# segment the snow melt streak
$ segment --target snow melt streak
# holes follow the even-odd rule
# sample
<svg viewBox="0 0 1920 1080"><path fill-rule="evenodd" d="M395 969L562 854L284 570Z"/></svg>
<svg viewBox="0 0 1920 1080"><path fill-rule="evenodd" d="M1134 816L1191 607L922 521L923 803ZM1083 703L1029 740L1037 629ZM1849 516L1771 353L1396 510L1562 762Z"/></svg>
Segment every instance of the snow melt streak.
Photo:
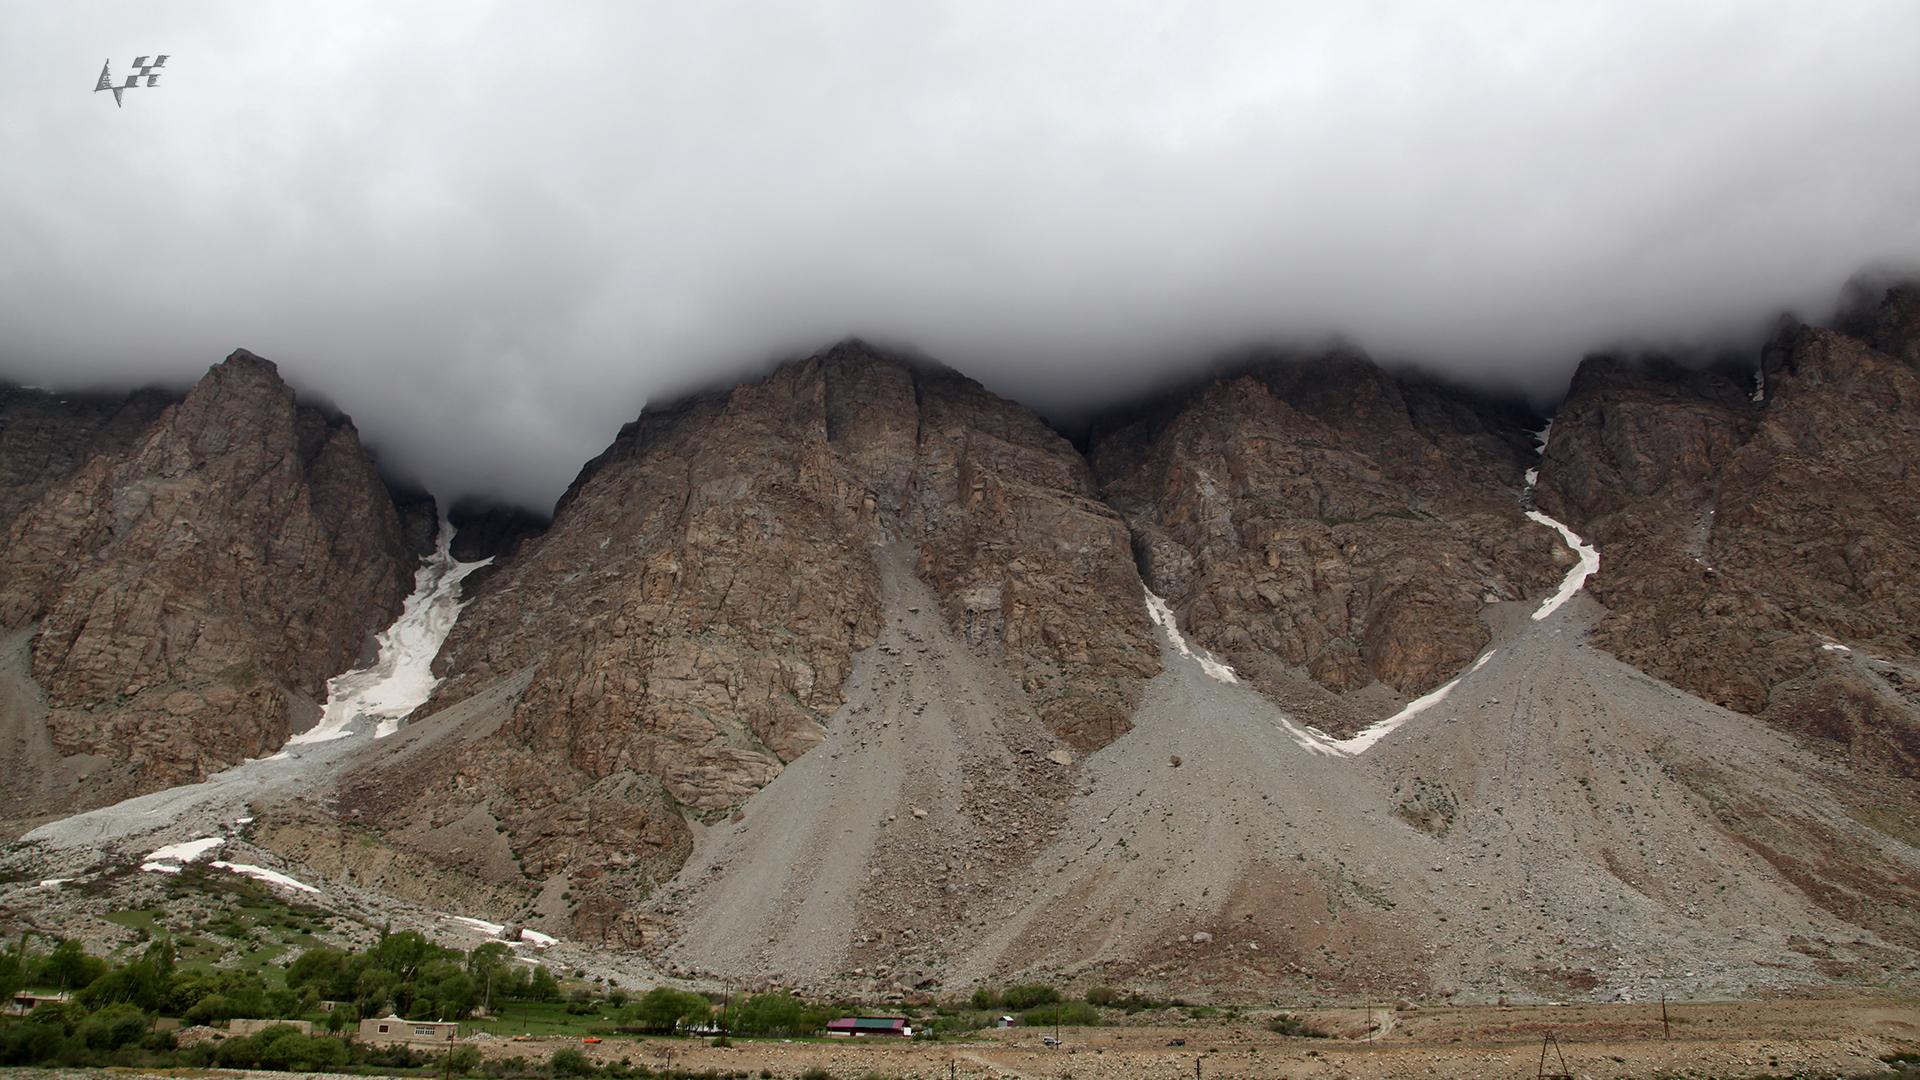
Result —
<svg viewBox="0 0 1920 1080"><path fill-rule="evenodd" d="M1532 615L1534 621L1543 620L1555 612L1583 587L1586 580L1600 568L1600 557L1596 548L1586 543L1566 525L1536 510L1528 510L1526 517L1556 530L1578 557L1578 562L1567 574L1555 595L1542 603Z"/></svg>
<svg viewBox="0 0 1920 1080"><path fill-rule="evenodd" d="M377 719L376 739L396 732L401 720L426 701L439 681L431 673L431 664L461 611L460 582L470 573L490 563L491 559L462 564L450 555L451 529L443 523L436 551L415 574L415 589L392 626L378 637L379 655L373 664L338 676L328 681L328 698L321 721L311 730L288 739L289 744L326 742L347 736L350 723L362 716Z"/></svg>
<svg viewBox="0 0 1920 1080"><path fill-rule="evenodd" d="M1166 601L1147 589L1144 595L1151 619L1166 632L1170 641L1182 656L1195 660L1206 674L1223 683L1238 683L1237 678L1231 667L1219 661L1206 651L1192 649L1178 628L1175 617Z"/></svg>

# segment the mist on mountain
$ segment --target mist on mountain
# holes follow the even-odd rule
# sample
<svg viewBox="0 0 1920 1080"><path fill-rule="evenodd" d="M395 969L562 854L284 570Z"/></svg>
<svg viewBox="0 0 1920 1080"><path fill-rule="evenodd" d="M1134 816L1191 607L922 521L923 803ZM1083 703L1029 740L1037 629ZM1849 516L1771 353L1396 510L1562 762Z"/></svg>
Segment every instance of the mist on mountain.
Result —
<svg viewBox="0 0 1920 1080"><path fill-rule="evenodd" d="M1341 339L1387 363L1414 362L1551 403L1582 354L1605 348L1752 352L1783 308L1822 321L1835 310L1834 284L1864 268L1920 266L1920 221L1912 213L1920 81L1910 50L1920 11L1894 3L1611 6L1582 12L1501 4L1280 7L1219 1L1183 7L989 4L476 9L455 4L218 7L193 14L133 2L4 8L0 30L0 378L53 387L190 382L238 344L275 358L295 387L329 395L383 454L383 465L449 500L472 494L545 510L585 461L648 401L753 372L852 335L933 355L1052 418L1084 416L1249 345L1310 349ZM87 91L101 60L169 52L166 83L114 109Z"/></svg>

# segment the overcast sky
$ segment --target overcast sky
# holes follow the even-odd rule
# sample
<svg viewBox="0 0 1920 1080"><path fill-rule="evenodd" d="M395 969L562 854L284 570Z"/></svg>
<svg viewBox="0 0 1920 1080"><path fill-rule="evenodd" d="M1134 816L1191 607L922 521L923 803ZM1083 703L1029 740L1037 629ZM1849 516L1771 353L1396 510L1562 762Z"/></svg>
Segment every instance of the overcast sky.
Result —
<svg viewBox="0 0 1920 1080"><path fill-rule="evenodd" d="M0 0L0 377L47 386L192 379L237 345L276 360L290 381L350 411L368 441L443 497L485 491L543 507L647 400L856 335L915 347L1056 416L1136 390L1170 367L1243 343L1352 340L1379 357L1507 381L1550 399L1584 351L1618 345L1747 342L1783 307L1820 319L1857 270L1920 265L1920 4L1889 2L1259 2L485 3ZM127 91L123 108L91 88L105 59L119 80L138 54L170 53L158 86Z"/></svg>

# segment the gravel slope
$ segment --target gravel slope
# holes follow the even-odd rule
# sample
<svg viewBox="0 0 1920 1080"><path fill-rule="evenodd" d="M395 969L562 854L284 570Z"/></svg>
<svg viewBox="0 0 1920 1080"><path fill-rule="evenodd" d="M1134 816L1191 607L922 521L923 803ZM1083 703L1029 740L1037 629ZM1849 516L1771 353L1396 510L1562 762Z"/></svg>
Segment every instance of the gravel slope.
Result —
<svg viewBox="0 0 1920 1080"><path fill-rule="evenodd" d="M1489 607L1494 643L1450 695L1358 757L1331 756L1299 736L1299 725L1249 688L1211 677L1171 639L1128 736L1068 766L1045 759L1052 746L993 668L949 635L898 552L886 572L887 635L858 661L848 700L821 749L795 763L734 821L706 833L664 907L682 925L666 956L686 970L867 991L1045 978L1320 998L1457 994L1458 1000L1644 1000L1648 995L1717 996L1827 983L1915 985L1915 951L1827 912L1717 818L1725 810L1701 786L1716 779L1751 793L1784 820L1810 822L1878 850L1895 875L1920 871L1920 852L1856 823L1832 793L1847 782L1844 766L1817 757L1752 719L1694 699L1589 647L1585 635L1601 609L1580 596L1540 622L1520 603ZM991 798L978 789L1005 769Z"/></svg>

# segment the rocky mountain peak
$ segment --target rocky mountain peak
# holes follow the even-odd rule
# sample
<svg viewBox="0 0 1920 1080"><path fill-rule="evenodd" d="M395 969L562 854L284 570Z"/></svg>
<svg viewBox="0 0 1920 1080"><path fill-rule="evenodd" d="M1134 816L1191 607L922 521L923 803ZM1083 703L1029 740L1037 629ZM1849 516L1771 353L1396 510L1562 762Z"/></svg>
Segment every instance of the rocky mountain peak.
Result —
<svg viewBox="0 0 1920 1080"><path fill-rule="evenodd" d="M155 411L150 397L129 398L108 423L72 429L75 437L40 469L14 456L12 496L23 508L9 525L0 562L0 623L24 651L38 692L20 700L17 721L46 736L20 765L33 780L18 789L23 799L68 773L86 776L86 786L39 792L56 805L88 805L192 779L278 746L300 714L311 714L328 678L349 666L371 635L391 621L409 587L414 559L403 540L392 501L347 419L299 405L271 362L238 349L178 401Z"/></svg>

